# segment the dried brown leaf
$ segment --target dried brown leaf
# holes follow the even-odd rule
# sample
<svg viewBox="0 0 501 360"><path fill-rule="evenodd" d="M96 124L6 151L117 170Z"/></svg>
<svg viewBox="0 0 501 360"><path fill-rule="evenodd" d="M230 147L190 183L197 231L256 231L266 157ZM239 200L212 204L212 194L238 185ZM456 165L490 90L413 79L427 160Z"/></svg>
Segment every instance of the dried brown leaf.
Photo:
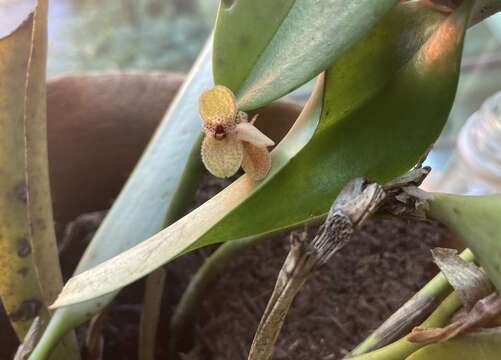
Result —
<svg viewBox="0 0 501 360"><path fill-rule="evenodd" d="M415 327L406 340L416 343L431 343L448 340L459 335L470 333L476 330L487 326L501 314L501 296L494 292L488 296L478 301L472 309L462 317L443 328L435 328Z"/></svg>
<svg viewBox="0 0 501 360"><path fill-rule="evenodd" d="M435 262L449 282L458 294L462 301L464 306L469 310L481 299L486 297L494 291L494 288L487 276L482 270L473 263L468 262L459 257L456 250L443 248L436 248L431 251Z"/></svg>

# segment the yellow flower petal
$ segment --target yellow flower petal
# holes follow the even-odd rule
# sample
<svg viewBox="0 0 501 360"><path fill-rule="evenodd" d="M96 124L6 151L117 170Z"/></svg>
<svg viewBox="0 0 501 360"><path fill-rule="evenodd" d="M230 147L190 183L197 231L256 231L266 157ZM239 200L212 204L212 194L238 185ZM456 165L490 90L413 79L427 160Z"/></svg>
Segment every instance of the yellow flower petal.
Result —
<svg viewBox="0 0 501 360"><path fill-rule="evenodd" d="M205 131L213 135L217 133L222 134L222 138L229 132L233 130L236 124L235 118L237 114L237 108L234 95L231 90L221 85L216 86L207 90L200 96L199 103L199 112L202 119Z"/></svg>
<svg viewBox="0 0 501 360"><path fill-rule="evenodd" d="M252 144L258 146L270 146L274 145L274 142L253 125L248 122L242 122L237 125L235 130L238 139Z"/></svg>
<svg viewBox="0 0 501 360"><path fill-rule="evenodd" d="M267 176L271 167L271 156L268 150L265 146L257 146L247 142L243 142L244 154L242 163L242 167L247 174L254 180L257 181L261 180Z"/></svg>
<svg viewBox="0 0 501 360"><path fill-rule="evenodd" d="M235 135L229 135L222 139L217 139L209 135L204 138L201 150L202 160L205 166L210 173L217 177L223 178L232 176L239 170L243 157L243 147L242 142L237 139Z"/></svg>

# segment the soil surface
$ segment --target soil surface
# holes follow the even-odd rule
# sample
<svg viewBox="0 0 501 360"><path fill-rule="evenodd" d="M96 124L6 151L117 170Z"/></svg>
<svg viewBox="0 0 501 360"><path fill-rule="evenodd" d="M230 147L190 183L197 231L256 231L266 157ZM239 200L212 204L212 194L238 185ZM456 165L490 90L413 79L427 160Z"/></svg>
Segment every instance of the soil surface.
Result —
<svg viewBox="0 0 501 360"><path fill-rule="evenodd" d="M277 343L274 359L309 360L313 359L324 360L340 359L362 340L425 283L437 270L431 259L429 248L439 245L445 237L445 230L435 224L386 218L371 220L349 244L336 255L308 281L293 303ZM204 301L203 312L197 325L197 339L201 340L201 353L209 355L203 359L245 360L256 328L274 286L278 272L289 249L288 235L284 235L264 242L235 261Z"/></svg>
<svg viewBox="0 0 501 360"><path fill-rule="evenodd" d="M312 359L325 360L340 359L384 320L438 271L432 262L429 249L443 243L447 236L445 229L437 224L390 218L377 218L368 222L348 245L335 256L309 280L292 305L276 347L274 360L295 360ZM285 233L263 241L236 259L207 295L193 327L194 335L186 333L187 340L196 339L191 350L183 355L181 359L200 360L245 360L255 330L275 283L276 277L289 248L289 234ZM138 329L144 283L139 282L123 290L106 313L103 332L104 350L102 359L137 359L137 347ZM167 281L158 335L157 359L168 359L168 324L173 311L192 275L215 247L200 250L176 260L167 267ZM67 231L63 247L65 276L69 275L83 249L102 218L102 213L84 216ZM0 334L0 360L10 359L17 343L11 332L2 330ZM198 193L196 203L200 203L212 196L228 183L209 179ZM87 326L81 326L78 331L79 339L83 346ZM7 330L5 314L0 310L0 327ZM312 236L317 228L310 228L308 232Z"/></svg>

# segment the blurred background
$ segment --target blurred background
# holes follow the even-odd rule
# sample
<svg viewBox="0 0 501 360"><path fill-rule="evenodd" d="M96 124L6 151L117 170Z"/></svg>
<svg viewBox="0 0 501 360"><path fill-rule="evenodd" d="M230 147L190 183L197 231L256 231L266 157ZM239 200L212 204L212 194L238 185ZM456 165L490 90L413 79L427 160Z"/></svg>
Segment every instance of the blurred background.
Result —
<svg viewBox="0 0 501 360"><path fill-rule="evenodd" d="M48 71L49 77L65 73L88 71L133 70L171 70L187 72L205 41L214 23L218 0L51 0L49 14L49 48ZM460 130L468 119L488 97L501 90L501 15L499 14L468 30L460 82L456 101L446 128L426 162L435 169L425 186L429 189L471 193L491 192L492 183L480 187L461 183L468 180L456 178L466 171L460 159L466 155L464 151L458 153L456 145ZM484 133L476 137L482 144L474 144L473 148L489 143L489 154L475 158L474 162L488 162L491 173L495 190L501 192L501 110L497 120L484 125ZM312 84L308 84L291 95L294 100L304 102L307 98ZM478 132L478 126L469 131ZM466 168L473 164L470 160ZM485 156L491 156L486 161Z"/></svg>
<svg viewBox="0 0 501 360"><path fill-rule="evenodd" d="M49 0L49 55L48 70L49 76L70 72L133 69L166 69L187 72L206 39L213 25L218 4L218 0Z"/></svg>

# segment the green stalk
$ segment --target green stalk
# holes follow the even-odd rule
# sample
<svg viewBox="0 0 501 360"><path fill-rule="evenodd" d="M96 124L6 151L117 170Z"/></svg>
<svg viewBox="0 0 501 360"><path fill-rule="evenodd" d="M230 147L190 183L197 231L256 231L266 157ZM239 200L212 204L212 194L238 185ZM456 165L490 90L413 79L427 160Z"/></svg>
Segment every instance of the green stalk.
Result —
<svg viewBox="0 0 501 360"><path fill-rule="evenodd" d="M410 330L427 316L452 290L452 288L443 274L439 273L423 287L410 299L393 314L376 330L351 352L349 356L357 356L374 350L390 343ZM470 262L474 260L474 256L470 250L466 249L460 255L463 259Z"/></svg>
<svg viewBox="0 0 501 360"><path fill-rule="evenodd" d="M411 354L427 344L421 343L412 343L407 340L406 336L391 344L369 353L349 358L351 360L400 360L404 359ZM454 291L443 301L421 326L426 327L441 327L445 325L456 311L460 308L462 304L460 299Z"/></svg>
<svg viewBox="0 0 501 360"><path fill-rule="evenodd" d="M143 302L139 327L139 331L138 360L155 360L155 353L157 332L161 311L162 297L165 286L165 280L167 272L165 268L159 268L148 276L146 279Z"/></svg>

